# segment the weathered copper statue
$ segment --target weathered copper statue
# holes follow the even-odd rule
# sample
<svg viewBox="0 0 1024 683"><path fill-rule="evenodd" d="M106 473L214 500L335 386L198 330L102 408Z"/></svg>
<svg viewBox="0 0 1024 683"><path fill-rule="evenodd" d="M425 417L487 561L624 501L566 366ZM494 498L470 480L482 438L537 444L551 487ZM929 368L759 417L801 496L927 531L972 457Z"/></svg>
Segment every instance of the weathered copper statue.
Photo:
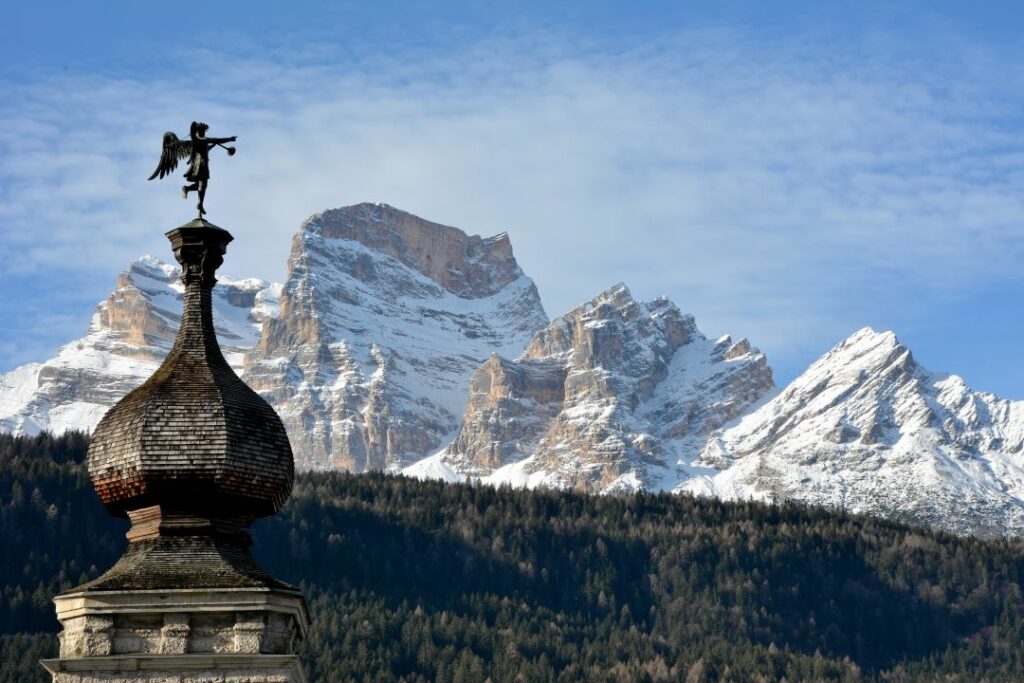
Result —
<svg viewBox="0 0 1024 683"><path fill-rule="evenodd" d="M181 159L189 157L189 167L184 176L191 184L182 187L182 197L186 198L191 191L197 192L199 200L197 206L199 218L205 214L204 202L209 179L209 151L215 146L220 146L227 150L229 157L235 153L235 148L227 146L223 143L234 142L238 137L213 138L205 137L209 126L205 123L193 121L190 130L190 139L186 141L181 140L172 132L166 132L163 137L163 148L158 166L149 179L162 178L174 171Z"/></svg>

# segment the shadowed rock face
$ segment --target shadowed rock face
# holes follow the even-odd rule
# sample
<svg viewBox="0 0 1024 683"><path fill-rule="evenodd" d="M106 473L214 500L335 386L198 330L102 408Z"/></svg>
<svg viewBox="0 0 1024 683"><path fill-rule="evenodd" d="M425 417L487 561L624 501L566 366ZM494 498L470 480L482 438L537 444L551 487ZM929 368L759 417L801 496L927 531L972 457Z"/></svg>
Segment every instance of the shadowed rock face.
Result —
<svg viewBox="0 0 1024 683"><path fill-rule="evenodd" d="M494 295L519 278L521 273L515 260L508 235L504 233L488 238L467 234L458 229L431 222L386 205L365 203L354 206L325 211L308 220L305 227L327 239L355 241L374 252L391 257L403 265L418 272L457 296L468 299L480 299ZM373 281L375 276L372 258L356 258L352 273L364 281Z"/></svg>
<svg viewBox="0 0 1024 683"><path fill-rule="evenodd" d="M247 359L245 379L275 406L287 426L299 468L361 471L399 467L437 451L457 427L466 402L466 384L475 368L492 353L518 353L534 332L548 323L535 287L517 266L506 234L483 238L424 220L385 205L363 204L316 214L307 220L293 240L288 279L280 298L280 316L266 321L260 340Z"/></svg>
<svg viewBox="0 0 1024 683"><path fill-rule="evenodd" d="M527 455L528 446L536 443L550 421L557 415L564 400L567 369L563 365L529 360L510 361L494 355L475 372L470 381L466 418L456 438L448 448L450 453L468 455L462 463L464 472L474 476L484 476Z"/></svg>
<svg viewBox="0 0 1024 683"><path fill-rule="evenodd" d="M624 285L618 285L556 320L536 334L516 362L493 356L474 373L463 426L441 459L463 476L484 477L491 481L521 481L601 492L675 486L677 460L693 460L708 435L769 391L773 385L765 357L743 340L734 344L728 337L713 343L699 333L691 316L684 315L664 297L647 303L636 301Z"/></svg>

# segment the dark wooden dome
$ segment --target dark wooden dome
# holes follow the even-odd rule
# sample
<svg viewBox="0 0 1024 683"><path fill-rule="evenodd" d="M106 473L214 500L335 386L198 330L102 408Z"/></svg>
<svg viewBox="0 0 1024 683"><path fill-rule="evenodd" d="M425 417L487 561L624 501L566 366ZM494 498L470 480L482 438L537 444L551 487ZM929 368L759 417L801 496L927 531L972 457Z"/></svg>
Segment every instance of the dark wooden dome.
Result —
<svg viewBox="0 0 1024 683"><path fill-rule="evenodd" d="M222 355L213 326L211 291L231 234L199 218L166 234L183 269L181 278L186 290L180 329L171 352L153 376L109 410L94 431L88 455L88 470L97 493L111 513L124 516L134 511L156 507L179 518L232 519L232 526L245 527L256 517L275 514L290 493L294 477L293 458L286 432L276 412L257 394L237 377Z"/></svg>

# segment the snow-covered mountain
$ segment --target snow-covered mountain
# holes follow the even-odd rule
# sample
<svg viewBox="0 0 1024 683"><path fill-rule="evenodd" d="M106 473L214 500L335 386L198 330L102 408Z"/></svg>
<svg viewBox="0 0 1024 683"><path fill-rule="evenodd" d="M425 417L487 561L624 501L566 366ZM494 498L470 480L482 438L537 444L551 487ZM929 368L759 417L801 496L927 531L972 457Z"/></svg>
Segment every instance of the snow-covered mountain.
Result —
<svg viewBox="0 0 1024 683"><path fill-rule="evenodd" d="M698 464L714 469L683 482L679 490L731 499L796 500L916 522L956 532L987 536L1024 535L1024 401L1010 401L967 388L960 376L936 374L922 368L891 332L879 333L865 327L832 349L776 396L756 410L714 434L702 452Z"/></svg>
<svg viewBox="0 0 1024 683"><path fill-rule="evenodd" d="M775 391L766 358L745 340L708 339L667 299L639 302L620 284L551 322L546 319L535 285L517 265L507 234L482 239L380 204L362 204L315 214L303 224L293 240L286 285L222 277L214 291L218 338L231 365L279 411L289 432L300 469L393 469L419 476L568 488L607 493L645 488L723 497L805 501L985 536L1024 536L1024 404L968 389L960 378L922 369L892 334L861 330L826 354L787 387ZM0 375L0 430L18 433L93 428L107 408L151 374L173 343L182 306L178 267L145 256L120 275L115 291L96 308L87 336L63 346L55 358Z"/></svg>
<svg viewBox="0 0 1024 683"><path fill-rule="evenodd" d="M180 319L183 289L178 279L181 268L148 256L140 259L119 275L115 291L95 309L87 335L62 347L53 359L20 367L0 376L0 429L7 432L33 434L45 429L58 433L71 429L91 430L110 406L152 374L171 347ZM221 276L214 291L215 326L226 358L237 370L241 370L244 353L255 343L263 318L276 314L278 287L256 279L235 280Z"/></svg>
<svg viewBox="0 0 1024 683"><path fill-rule="evenodd" d="M267 320L258 343L246 359L244 379L272 403L285 422L300 469L395 469L437 451L457 429L466 403L466 385L475 368L492 353L517 354L547 319L535 286L517 265L507 234L484 238L425 220L383 204L362 204L315 214L305 222L293 240L288 278L281 295L280 316Z"/></svg>
<svg viewBox="0 0 1024 683"><path fill-rule="evenodd" d="M294 239L285 286L221 277L213 291L215 323L224 355L240 375L272 403L286 422L299 468L364 470L395 467L437 451L456 432L465 404L467 379L490 353L516 354L548 320L533 282L518 268L507 234L484 238L430 222L382 204L363 204L315 214L303 224ZM145 256L120 275L115 292L97 307L87 336L64 346L54 359L0 374L0 430L31 434L43 430L92 429L108 407L148 377L171 348L180 318L182 292L177 267Z"/></svg>
<svg viewBox="0 0 1024 683"><path fill-rule="evenodd" d="M674 488L678 481L678 461L693 461L711 432L738 415L772 388L771 372L763 354L743 340L734 343L728 336L713 342L699 333L692 318L663 297L646 303L635 300L621 283L558 319L536 334L517 361L494 355L479 368L469 383L469 400L460 433L445 450L406 469L408 474L453 480L474 477L490 482L569 487L595 492Z"/></svg>

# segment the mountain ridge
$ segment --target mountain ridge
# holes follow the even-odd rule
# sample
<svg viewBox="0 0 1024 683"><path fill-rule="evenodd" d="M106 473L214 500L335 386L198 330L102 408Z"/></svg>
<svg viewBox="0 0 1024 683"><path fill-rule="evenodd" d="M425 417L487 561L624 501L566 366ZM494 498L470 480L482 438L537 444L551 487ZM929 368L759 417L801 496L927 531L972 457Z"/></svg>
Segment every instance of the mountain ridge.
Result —
<svg viewBox="0 0 1024 683"><path fill-rule="evenodd" d="M634 299L628 288L621 282L560 317L536 334L516 361L491 357L471 379L469 403L460 433L441 455L405 470L410 474L433 474L449 479L480 476L485 482L568 487L603 493L672 488L679 452L696 448L708 434L774 386L765 356L744 339L734 344L729 336L713 342L699 332L692 315L685 315L664 296L645 303ZM519 427L518 433L505 427L505 417Z"/></svg>
<svg viewBox="0 0 1024 683"><path fill-rule="evenodd" d="M920 366L894 333L863 328L832 348L771 400L713 435L697 461L718 471L683 484L679 490L725 498L784 498L925 523L954 532L1018 536L1024 533L1024 402L1001 399L990 393L970 390L960 376L932 372Z"/></svg>
<svg viewBox="0 0 1024 683"><path fill-rule="evenodd" d="M548 319L533 281L518 267L507 232L484 238L382 204L365 203L313 213L294 235L285 284L223 277L214 292L217 332L230 364L283 415L300 469L401 470L420 477L532 486L570 487L602 494L650 489L726 498L789 499L913 521L963 534L1024 536L1024 403L969 389L962 378L923 369L893 333L862 329L843 340L785 387L775 387L767 359L745 338L705 338L692 318L665 297L640 302L621 282L555 319ZM92 428L107 407L148 376L171 346L181 309L177 266L146 256L119 275L115 291L96 307L87 335L62 347L55 358L0 374L0 430L18 433Z"/></svg>

